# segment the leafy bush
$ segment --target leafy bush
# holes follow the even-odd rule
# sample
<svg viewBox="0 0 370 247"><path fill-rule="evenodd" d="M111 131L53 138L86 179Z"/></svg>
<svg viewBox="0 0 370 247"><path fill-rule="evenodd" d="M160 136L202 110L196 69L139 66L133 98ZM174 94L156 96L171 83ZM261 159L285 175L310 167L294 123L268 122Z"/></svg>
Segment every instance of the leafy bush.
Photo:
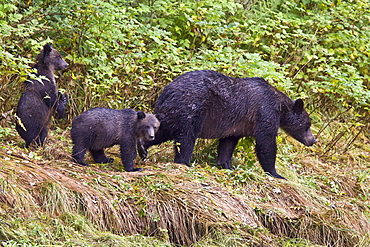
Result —
<svg viewBox="0 0 370 247"><path fill-rule="evenodd" d="M274 6L256 7L251 15L258 18L251 18L247 21L246 30L250 37L246 49L263 54L263 58L281 64L285 64L290 77L295 85L295 90L310 98L312 102L320 102L320 108L329 108L333 110L343 110L351 107L368 111L368 106L370 102L368 65L369 61L369 50L370 32L368 28L370 15L368 1L327 1L323 0L311 1L282 1Z"/></svg>
<svg viewBox="0 0 370 247"><path fill-rule="evenodd" d="M15 92L19 92L20 87L20 82L24 80L31 71L30 66L34 60L29 55L30 51L34 51L44 44L51 41L50 39L39 38L38 32L42 29L46 28L43 24L38 21L38 15L34 15L22 6L16 6L17 1L11 0L4 3L0 4L0 62L0 79L2 82L0 85L1 112L9 111L14 108L15 100Z"/></svg>
<svg viewBox="0 0 370 247"><path fill-rule="evenodd" d="M23 3L13 0L0 5L1 70L0 75L2 82L0 97L4 103L0 105L2 112L14 108L17 102L14 92L21 93L22 82L30 72L30 66L44 43L53 42L58 50L62 50L71 67L58 78L59 88L67 91L70 97L69 120L86 109L97 106L117 108L132 108L150 111L160 91L177 76L187 71L199 69L211 69L233 76L260 76L266 78L275 86L293 98L303 97L316 122L318 132L326 135L336 128L337 122L345 124L341 135L347 138L351 132L364 132L369 121L369 56L370 32L368 28L370 20L369 4L366 0L345 1L307 0L273 1L232 1L220 0L180 1L166 0L152 1L100 0L68 1L52 0L46 1L36 0ZM335 142L336 135L326 139L328 147Z"/></svg>

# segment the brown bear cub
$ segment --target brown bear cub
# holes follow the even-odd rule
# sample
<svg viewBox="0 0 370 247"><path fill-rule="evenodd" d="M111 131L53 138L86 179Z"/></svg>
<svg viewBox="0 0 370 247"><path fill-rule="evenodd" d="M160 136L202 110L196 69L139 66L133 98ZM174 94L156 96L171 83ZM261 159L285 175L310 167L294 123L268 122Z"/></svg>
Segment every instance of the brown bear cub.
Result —
<svg viewBox="0 0 370 247"><path fill-rule="evenodd" d="M83 161L85 155L88 149L96 163L112 163L114 159L106 157L103 149L116 145L120 145L121 159L126 171L139 171L143 169L139 168L134 168L134 160L137 154L136 150L136 146L143 141L153 141L160 124L160 122L154 114L147 114L141 111L136 112L132 109L127 109L117 110L99 107L97 108L89 109L73 119L71 133L71 137L74 145L72 155L74 162L87 166Z"/></svg>
<svg viewBox="0 0 370 247"><path fill-rule="evenodd" d="M154 107L155 114L162 114L161 126L153 141L143 143L139 148L139 153L142 158L146 158L147 150L150 146L159 144L168 140L174 140L175 146L175 157L174 162L190 165L191 158L195 143L197 138L219 139L217 163L225 169L232 169L231 162L234 149L240 138L249 136L254 137L256 144L255 150L260 163L264 171L273 177L284 178L276 172L275 165L277 148L276 139L279 127L295 139L307 146L313 145L316 141L310 129L311 121L304 107L303 101L299 99L294 101L282 92L272 86L262 78L257 77L245 78L233 78L214 71L202 70L185 73L178 77L163 89Z"/></svg>
<svg viewBox="0 0 370 247"><path fill-rule="evenodd" d="M51 116L57 111L57 118L63 118L68 98L66 94L58 94L54 73L58 70L62 70L67 68L69 64L61 57L60 53L49 44L48 44L43 47L41 52L37 57L37 63L34 68L37 70L36 79L28 79L26 82L26 89L23 93L18 103L16 113L19 118L19 120L16 125L16 129L20 135L26 142L26 147L28 147L32 144L39 146L43 145L46 137L47 137Z"/></svg>

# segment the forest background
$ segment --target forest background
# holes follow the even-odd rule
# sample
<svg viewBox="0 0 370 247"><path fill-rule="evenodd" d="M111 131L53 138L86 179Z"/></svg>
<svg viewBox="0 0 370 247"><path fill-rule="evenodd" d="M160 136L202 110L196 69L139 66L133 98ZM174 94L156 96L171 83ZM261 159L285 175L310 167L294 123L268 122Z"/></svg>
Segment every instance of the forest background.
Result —
<svg viewBox="0 0 370 247"><path fill-rule="evenodd" d="M152 112L154 103L162 89L177 76L188 71L200 69L210 69L235 77L263 77L293 99L302 98L313 121L312 129L319 142L312 148L304 148L283 133L279 136L278 168L293 184L268 179L263 175L253 152L253 140L247 138L240 141L235 153L234 166L238 167L233 173L221 171L212 164L215 154L216 141L204 140L198 141L193 161L195 173L191 172L193 181L205 178L204 169L212 183L243 189L257 187L263 192L277 186L298 196L303 190L310 195L305 200L305 208L313 207L319 212L334 212L338 217L322 220L312 219L312 213L307 210L292 217L282 213L271 214L265 203L275 206L270 196L250 203L259 223L257 229L269 229L261 232L229 225L224 229L240 230L236 238L223 238L225 231L218 235L206 224L193 232L189 239L182 240L166 226L158 233L148 234L148 229L137 229L136 234L160 237L162 245L171 244L187 245L210 241L229 246L231 240L237 246L248 239L248 245L308 246L315 244L334 246L351 246L369 243L369 190L370 184L369 157L370 83L369 79L370 31L370 3L366 0L290 0L286 1L266 0L201 0L197 1L147 0L128 1L124 0L30 0L26 1L8 0L0 2L0 102L1 123L0 127L1 157L4 166L14 167L13 159L26 160L34 165L56 163L71 169L68 155L71 148L68 131L72 118L91 107L130 108ZM57 141L64 142L57 160L51 150L38 151L21 149L22 141L14 130L14 111L23 88L23 82L32 71L31 67L43 45L51 42L70 65L68 69L58 73L57 86L69 95L70 101L66 120L54 121L50 141L51 149L58 149ZM16 219L4 213L2 230L3 244L47 242L50 232L41 231L34 235L28 233L30 229L17 229ZM132 233L123 226L118 230L87 213L86 207L83 211L75 210L76 215L83 215L96 231L108 231L114 234ZM3 194L1 204L5 213L12 208L21 215L23 220L32 218L31 228L40 223L35 215L31 217L15 206ZM29 188L23 188L15 176L17 168L13 168L12 172L3 172L1 181L5 184L15 183L34 199L35 195ZM84 234L74 228L74 233L68 232L70 221L60 219L69 237L55 237L53 241L72 242ZM159 148L151 161L167 163L172 159L171 148ZM141 219L157 223L162 221L143 209L142 198L131 196L133 204L141 206ZM44 208L46 202L39 199L34 203L44 217L59 217L67 212L51 212ZM50 185L55 186L55 180L36 186L40 194L50 192ZM144 174L137 179L145 184L141 186L153 192ZM321 191L322 198L307 192L312 190ZM110 174L116 172L104 167L96 167ZM217 174L223 179L212 180L209 174ZM158 186L155 191L165 191L169 189ZM177 179L165 182L175 186ZM342 208L335 206L335 201L343 203ZM322 204L323 208L317 209L315 203ZM62 185L57 191L65 191ZM40 241L40 235L48 237ZM307 227L301 228L304 220ZM298 228L307 229L299 233ZM185 232L190 230L183 226Z"/></svg>

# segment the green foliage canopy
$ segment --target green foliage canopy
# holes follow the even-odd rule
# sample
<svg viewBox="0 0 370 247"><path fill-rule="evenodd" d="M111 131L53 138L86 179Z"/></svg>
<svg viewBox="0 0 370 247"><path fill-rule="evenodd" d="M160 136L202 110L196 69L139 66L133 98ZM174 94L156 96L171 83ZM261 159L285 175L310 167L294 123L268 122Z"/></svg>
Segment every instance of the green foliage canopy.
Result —
<svg viewBox="0 0 370 247"><path fill-rule="evenodd" d="M337 120L345 122L348 128L356 124L367 125L369 119L370 85L369 79L370 9L368 0L341 1L315 0L264 1L220 0L179 1L167 0L150 1L104 0L50 0L46 1L32 0L26 2L11 0L0 3L0 59L0 76L2 81L0 97L4 103L0 106L2 112L14 108L17 101L14 92L21 93L23 81L30 72L30 67L43 44L51 42L63 52L71 66L58 80L59 87L67 91L71 98L70 111L71 118L89 108L96 106L119 108L129 107L151 111L153 105L162 88L182 72L199 69L211 69L233 76L262 76L293 98L302 97L308 104L312 113L316 113L327 121Z"/></svg>

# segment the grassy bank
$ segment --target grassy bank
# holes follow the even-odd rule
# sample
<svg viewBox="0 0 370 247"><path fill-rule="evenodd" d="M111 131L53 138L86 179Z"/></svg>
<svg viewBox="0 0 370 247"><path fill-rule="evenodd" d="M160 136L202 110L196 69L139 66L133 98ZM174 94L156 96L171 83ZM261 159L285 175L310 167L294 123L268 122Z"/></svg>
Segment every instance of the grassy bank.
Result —
<svg viewBox="0 0 370 247"><path fill-rule="evenodd" d="M193 168L168 162L173 157L170 143L151 149L151 160L136 164L146 169L142 172L125 173L119 159L118 147L109 149L108 153L115 158L114 164L107 165L97 164L85 167L72 164L70 160L71 143L68 130L53 130L46 147L36 150L22 148L22 141L11 128L2 128L2 138L0 148L0 212L1 216L0 235L3 246L61 245L66 246L294 246L364 246L370 245L369 195L369 172L367 160L370 154L362 145L348 154L336 157L320 157L315 153L320 150L320 143L316 148L307 151L289 138L279 138L278 170L290 180L284 181L271 178L263 174L259 164L252 159L250 163L242 162L246 152L236 152L235 165L239 167L232 171L222 170L212 165L213 149L196 151ZM212 143L202 143L198 145L212 147Z"/></svg>

